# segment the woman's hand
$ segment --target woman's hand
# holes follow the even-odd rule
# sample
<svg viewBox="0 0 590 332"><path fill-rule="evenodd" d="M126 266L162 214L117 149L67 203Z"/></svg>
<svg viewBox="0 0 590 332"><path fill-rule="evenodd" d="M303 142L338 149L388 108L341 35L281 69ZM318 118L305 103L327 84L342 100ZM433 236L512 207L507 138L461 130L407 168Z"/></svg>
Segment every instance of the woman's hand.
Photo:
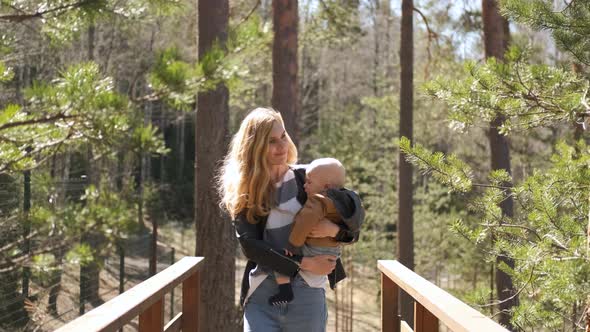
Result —
<svg viewBox="0 0 590 332"><path fill-rule="evenodd" d="M316 238L330 237L334 237L338 234L339 228L336 224L325 218L324 218L314 227L308 235L309 237Z"/></svg>
<svg viewBox="0 0 590 332"><path fill-rule="evenodd" d="M330 255L319 255L311 257L303 257L300 266L301 269L315 274L322 275L327 275L333 271L336 265L336 261L337 257Z"/></svg>

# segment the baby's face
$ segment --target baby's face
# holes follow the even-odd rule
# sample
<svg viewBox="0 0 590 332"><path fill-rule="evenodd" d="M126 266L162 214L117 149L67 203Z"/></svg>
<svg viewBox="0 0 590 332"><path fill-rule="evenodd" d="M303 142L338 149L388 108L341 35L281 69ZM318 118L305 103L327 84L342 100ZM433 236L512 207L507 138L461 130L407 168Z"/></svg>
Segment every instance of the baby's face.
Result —
<svg viewBox="0 0 590 332"><path fill-rule="evenodd" d="M315 168L306 172L306 180L304 186L305 191L309 195L311 195L322 192L326 187L326 181L327 177L323 176L321 168Z"/></svg>

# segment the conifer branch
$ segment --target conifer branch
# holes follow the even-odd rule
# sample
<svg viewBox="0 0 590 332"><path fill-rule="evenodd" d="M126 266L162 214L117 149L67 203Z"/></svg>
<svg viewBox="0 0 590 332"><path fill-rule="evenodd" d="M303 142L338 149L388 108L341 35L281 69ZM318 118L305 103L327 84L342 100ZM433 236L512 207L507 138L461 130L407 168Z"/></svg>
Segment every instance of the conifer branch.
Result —
<svg viewBox="0 0 590 332"><path fill-rule="evenodd" d="M74 115L67 115L63 113L59 113L57 114L40 118L36 118L20 121L9 122L2 125L0 125L0 131L16 127L30 125L46 123L50 123L57 120L65 120L74 118L78 117Z"/></svg>
<svg viewBox="0 0 590 332"><path fill-rule="evenodd" d="M257 0L257 1L253 7L245 17L237 24L233 27L233 31L238 30L239 27L244 23L253 15L256 10L260 5L261 4L261 0Z"/></svg>
<svg viewBox="0 0 590 332"><path fill-rule="evenodd" d="M48 14L55 12L62 11L56 15L60 15L64 12L70 9L77 8L81 7L88 4L93 2L97 0L85 0L74 3L59 6L42 11L40 11L33 13L29 13L5 15L0 15L0 20L18 23L28 20L41 18ZM20 10L18 11L25 12Z"/></svg>
<svg viewBox="0 0 590 332"><path fill-rule="evenodd" d="M503 300L481 305L477 305L478 307L483 308L494 306L510 301L515 298L518 297L521 292L530 284L531 284L533 278L536 265L534 265L531 269L528 280L524 283L524 284L519 290L509 297Z"/></svg>

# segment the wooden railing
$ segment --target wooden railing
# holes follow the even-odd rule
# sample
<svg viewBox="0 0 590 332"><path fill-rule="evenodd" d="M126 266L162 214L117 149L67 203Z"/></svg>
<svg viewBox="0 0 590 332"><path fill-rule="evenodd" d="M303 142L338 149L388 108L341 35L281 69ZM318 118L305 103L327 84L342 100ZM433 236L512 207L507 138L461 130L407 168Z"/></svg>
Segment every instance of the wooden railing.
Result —
<svg viewBox="0 0 590 332"><path fill-rule="evenodd" d="M56 331L63 332L98 331L117 331L137 316L139 316L139 332L147 332L163 331L170 332L176 331L193 332L198 331L199 298L200 290L200 269L203 264L203 257L185 257L166 269L111 300L69 323ZM168 324L164 327L164 296L182 282L182 311L173 318Z"/></svg>
<svg viewBox="0 0 590 332"><path fill-rule="evenodd" d="M398 304L399 290L402 289L414 299L414 328L416 332L433 332L439 330L439 321L455 332L473 331L480 332L509 332L505 328L436 286L396 261L390 260L379 260L378 267L381 272L382 301L381 306L382 331L392 332L411 331L408 325L398 317Z"/></svg>

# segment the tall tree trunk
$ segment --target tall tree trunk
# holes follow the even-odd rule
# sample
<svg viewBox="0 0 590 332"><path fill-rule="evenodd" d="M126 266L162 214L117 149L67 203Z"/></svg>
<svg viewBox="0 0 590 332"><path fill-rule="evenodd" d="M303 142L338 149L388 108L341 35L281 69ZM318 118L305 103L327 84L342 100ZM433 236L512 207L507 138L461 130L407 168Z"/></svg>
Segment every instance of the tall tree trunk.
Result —
<svg viewBox="0 0 590 332"><path fill-rule="evenodd" d="M297 81L298 67L297 55L298 53L298 0L273 0L273 26L274 34L272 58L273 60L273 83L272 106L281 113L285 122L285 127L297 147L299 143L299 90Z"/></svg>
<svg viewBox="0 0 590 332"><path fill-rule="evenodd" d="M400 54L401 76L400 99L400 136L406 137L412 141L413 137L413 19L413 0L402 0L402 7L401 37ZM413 214L413 170L400 151L399 155L398 218L398 260L409 269L414 270L414 263ZM400 298L400 309L401 317L413 327L413 303L408 294L402 292Z"/></svg>
<svg viewBox="0 0 590 332"><path fill-rule="evenodd" d="M227 87L221 82L215 89L199 94L196 115L195 140L195 213L196 235L196 255L205 257L205 264L202 270L201 294L200 331L232 331L236 329L234 293L235 275L235 241L230 221L220 213L215 182L215 176L218 164L225 154L227 144L229 116L228 98L229 94ZM199 59L203 58L217 40L223 47L226 42L229 16L229 0L200 0L198 3Z"/></svg>
<svg viewBox="0 0 590 332"><path fill-rule="evenodd" d="M373 93L375 96L379 96L379 87L380 57L381 52L380 50L381 34L382 28L380 16L381 15L380 0L374 0L373 3L374 11L373 16L374 34L373 43L374 41L373 70L372 74L373 78Z"/></svg>
<svg viewBox="0 0 590 332"><path fill-rule="evenodd" d="M391 31L393 18L391 6L391 2L388 0L381 0L381 11L383 16L384 24L383 28L385 33L384 40L383 51L382 51L385 56L383 58L383 62L385 66L384 70L385 72L384 76L389 77L393 76L394 68L394 64L391 60L391 53L393 40Z"/></svg>
<svg viewBox="0 0 590 332"><path fill-rule="evenodd" d="M509 29L507 20L500 15L496 0L482 0L482 12L484 27L484 34L485 54L486 58L494 57L502 61L509 42ZM511 268L514 268L514 261L508 257L499 256L496 260L496 288L498 299L500 303L498 308L500 311L499 322L510 330L514 329L510 321L511 315L509 310L518 305L518 298L511 277L500 269L500 264L505 264ZM488 134L489 138L491 153L491 166L492 170L498 170L502 169L511 174L510 157L510 152L506 136L500 134L498 129L505 120L503 116L499 115L491 122ZM509 195L500 205L503 217L511 218L513 215L513 199ZM506 186L510 187L513 185L506 182Z"/></svg>

